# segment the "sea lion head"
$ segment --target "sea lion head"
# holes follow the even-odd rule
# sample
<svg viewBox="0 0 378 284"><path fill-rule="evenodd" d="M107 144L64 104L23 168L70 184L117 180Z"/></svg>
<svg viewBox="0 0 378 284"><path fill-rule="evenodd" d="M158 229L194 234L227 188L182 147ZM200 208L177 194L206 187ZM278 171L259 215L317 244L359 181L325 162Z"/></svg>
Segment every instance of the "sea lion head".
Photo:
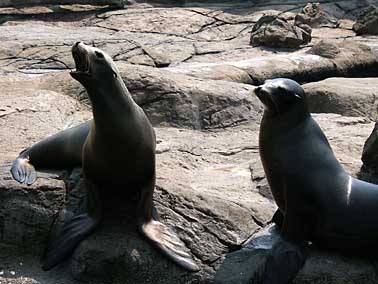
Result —
<svg viewBox="0 0 378 284"><path fill-rule="evenodd" d="M296 82L290 79L282 78L278 78L276 79L266 80L263 85L258 86L254 91L256 95L263 104L266 112L270 114L277 115L284 113L294 108L299 109L307 109L306 95L302 87Z"/></svg>
<svg viewBox="0 0 378 284"><path fill-rule="evenodd" d="M72 47L72 55L74 59L76 67L76 70L70 72L71 76L78 81L85 87L96 82L101 81L108 81L118 77L118 70L111 57L99 49L91 46L86 45L81 42L76 42Z"/></svg>

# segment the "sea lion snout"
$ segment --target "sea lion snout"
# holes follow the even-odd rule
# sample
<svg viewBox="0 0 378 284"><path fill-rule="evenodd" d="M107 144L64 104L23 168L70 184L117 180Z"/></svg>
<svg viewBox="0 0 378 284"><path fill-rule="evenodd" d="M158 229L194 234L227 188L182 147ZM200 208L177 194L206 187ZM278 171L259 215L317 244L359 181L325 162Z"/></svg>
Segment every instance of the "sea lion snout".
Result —
<svg viewBox="0 0 378 284"><path fill-rule="evenodd" d="M257 87L254 90L255 95L260 98L263 96L265 96L269 94L270 93L268 89L267 89L265 85L261 85Z"/></svg>
<svg viewBox="0 0 378 284"><path fill-rule="evenodd" d="M90 65L89 55L85 44L81 42L77 42L72 46L71 50L72 54L75 64L76 70L70 72L70 73L72 77L80 82L84 83L88 78L90 74Z"/></svg>

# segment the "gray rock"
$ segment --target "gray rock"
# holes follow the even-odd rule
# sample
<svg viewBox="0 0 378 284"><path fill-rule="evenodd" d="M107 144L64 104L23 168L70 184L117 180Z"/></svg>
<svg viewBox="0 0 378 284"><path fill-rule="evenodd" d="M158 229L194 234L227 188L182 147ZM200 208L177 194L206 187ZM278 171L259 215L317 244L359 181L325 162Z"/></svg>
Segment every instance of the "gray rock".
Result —
<svg viewBox="0 0 378 284"><path fill-rule="evenodd" d="M297 48L301 45L306 44L311 41L311 27L305 27L305 28L289 23L286 19L268 15L269 16L262 16L254 26L252 30L250 42L252 46L265 46L274 47Z"/></svg>
<svg viewBox="0 0 378 284"><path fill-rule="evenodd" d="M306 53L318 55L322 57L333 59L337 57L337 56L341 51L339 46L334 42L325 40L321 40L321 41L312 46Z"/></svg>
<svg viewBox="0 0 378 284"><path fill-rule="evenodd" d="M2 201L0 207L0 243L4 245L15 247L25 252L32 253L39 255L45 248L45 242L48 237L52 223L56 215L64 205L65 187L63 181L56 180L52 178L42 178L35 184L29 187L20 185L10 179L9 166L0 166L0 198Z"/></svg>
<svg viewBox="0 0 378 284"><path fill-rule="evenodd" d="M371 5L362 10L356 22L353 26L353 30L359 35L366 34L378 34L378 9L375 5Z"/></svg>

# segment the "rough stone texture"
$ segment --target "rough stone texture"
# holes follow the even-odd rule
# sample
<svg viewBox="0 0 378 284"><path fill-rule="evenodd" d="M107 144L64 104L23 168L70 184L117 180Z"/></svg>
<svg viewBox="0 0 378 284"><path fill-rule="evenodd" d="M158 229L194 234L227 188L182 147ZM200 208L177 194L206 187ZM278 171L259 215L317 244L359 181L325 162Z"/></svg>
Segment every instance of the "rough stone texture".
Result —
<svg viewBox="0 0 378 284"><path fill-rule="evenodd" d="M338 27L340 23L339 22L335 17L329 15L322 7L319 3L308 3L302 10L302 14L298 14L299 17L300 15L300 22L301 22L308 25L313 28L325 27L329 27L334 28ZM299 21L298 17L295 21Z"/></svg>
<svg viewBox="0 0 378 284"><path fill-rule="evenodd" d="M338 27L320 26L312 30L312 42L297 51L260 47L251 47L249 43L252 26L264 15L279 16L291 22L307 3L307 1L273 1L249 2L205 1L200 2L182 1L172 8L172 1L153 1L131 5L126 9L112 9L87 5L28 7L18 9L6 8L0 9L0 184L0 199L5 200L0 206L0 283L77 284L71 276L94 283L213 283L215 272L227 254L238 249L256 232L268 223L275 209L258 154L257 137L262 108L252 94L255 85L269 78L284 76L303 82L317 81L332 76L377 77L377 61L378 41L376 36L356 36L352 29L354 18L365 4L360 1L342 1L321 4L325 14L337 17L340 23ZM74 66L69 47L78 40L92 43L108 52L116 62L134 98L144 109L155 126L158 138L157 161L157 184L154 200L162 219L184 240L202 268L198 273L188 275L159 254L138 235L130 219L132 208L116 213L109 209L109 216L100 228L79 246L71 260L48 274L39 269L39 259L55 217L59 220L63 214L62 207L68 205L68 212L77 210L84 193L80 185L76 186L78 172L69 177L62 173L41 174L37 184L31 187L19 186L9 178L9 167L19 151L46 136L90 118L91 114L86 95L82 87L69 76L67 71ZM374 79L344 79L325 80L310 92L311 84L305 85L314 99L332 98L331 102L319 105L318 112L334 111L344 114L319 114L314 116L325 132L337 156L348 172L356 176L361 166L361 150L373 127L371 120L375 118ZM315 273L324 269L317 262L332 261L343 276L352 271L363 271L364 277L371 277L370 266L362 270L359 261L326 254L308 265ZM371 88L358 95L345 89L357 84L360 90ZM65 183L56 179L57 174L66 176ZM330 278L335 283L338 272L334 271ZM366 107L354 106L353 100ZM365 117L347 117L360 114ZM319 274L310 277L319 280Z"/></svg>
<svg viewBox="0 0 378 284"><path fill-rule="evenodd" d="M207 129L224 128L237 125L243 122L254 120L262 113L262 108L258 100L253 94L254 87L250 85L233 83L224 81L206 80L196 78L180 74L174 74L158 70L154 68L129 65L119 65L123 77L137 103L142 106L151 121L154 125L165 126L182 126L197 129Z"/></svg>
<svg viewBox="0 0 378 284"><path fill-rule="evenodd" d="M303 87L308 95L310 110L315 113L335 113L350 116L362 116L374 121L378 119L378 78L329 78L328 79L317 82L305 84Z"/></svg>
<svg viewBox="0 0 378 284"><path fill-rule="evenodd" d="M334 253L322 251L314 247L310 247L310 251L304 267L300 271L292 283L296 284L325 283L330 284L365 283L372 284L378 282L375 265L371 261L364 259L347 257ZM228 255L220 266L215 278L217 284L238 284L257 283L260 275L262 266L273 246L279 238L278 231L275 226L266 226L263 230L256 233L248 243L240 250L232 253Z"/></svg>
<svg viewBox="0 0 378 284"><path fill-rule="evenodd" d="M334 42L326 40L321 40L321 41L312 46L306 53L318 55L322 57L333 59L337 57L337 56L341 51L339 45Z"/></svg>
<svg viewBox="0 0 378 284"><path fill-rule="evenodd" d="M376 6L372 5L362 10L356 22L353 26L353 30L359 35L366 34L378 34L378 9Z"/></svg>
<svg viewBox="0 0 378 284"><path fill-rule="evenodd" d="M0 7L7 7L12 6L17 7L37 5L70 5L77 4L98 5L114 5L118 7L123 7L123 6L126 2L126 0L2 0L0 4Z"/></svg>
<svg viewBox="0 0 378 284"><path fill-rule="evenodd" d="M311 41L311 28L308 26L302 24L301 26L291 24L287 20L283 18L279 18L275 16L262 16L254 26L252 30L250 42L252 46L266 46L270 47L291 48L297 48L301 45L306 44Z"/></svg>

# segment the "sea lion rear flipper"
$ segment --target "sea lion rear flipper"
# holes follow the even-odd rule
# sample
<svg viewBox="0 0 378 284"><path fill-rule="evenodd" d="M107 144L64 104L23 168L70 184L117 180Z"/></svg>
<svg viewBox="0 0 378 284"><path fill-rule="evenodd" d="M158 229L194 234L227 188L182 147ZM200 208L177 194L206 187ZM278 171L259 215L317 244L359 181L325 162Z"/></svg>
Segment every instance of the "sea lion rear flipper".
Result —
<svg viewBox="0 0 378 284"><path fill-rule="evenodd" d="M294 279L298 272L303 266L305 262L306 258L306 247L305 245L288 242L280 238L273 247L271 253L269 254L264 266L262 276L261 275L262 284L283 284L290 283L290 281Z"/></svg>
<svg viewBox="0 0 378 284"><path fill-rule="evenodd" d="M34 167L29 161L29 160L28 156L24 155L24 154L26 150L24 150L15 161L14 161L10 170L13 178L20 183L24 183L28 185L29 185L33 184L36 180L37 175Z"/></svg>
<svg viewBox="0 0 378 284"><path fill-rule="evenodd" d="M187 250L186 246L167 226L160 222L151 219L148 223L141 224L140 229L141 232L148 240L151 243L165 255L180 266L187 270L195 272L200 270L194 261L192 257L186 250Z"/></svg>
<svg viewBox="0 0 378 284"><path fill-rule="evenodd" d="M56 240L54 240L47 250L42 261L42 270L50 270L62 261L72 254L73 251L80 242L85 238L97 227L98 221L87 214L81 214L74 217L66 223L63 227Z"/></svg>

